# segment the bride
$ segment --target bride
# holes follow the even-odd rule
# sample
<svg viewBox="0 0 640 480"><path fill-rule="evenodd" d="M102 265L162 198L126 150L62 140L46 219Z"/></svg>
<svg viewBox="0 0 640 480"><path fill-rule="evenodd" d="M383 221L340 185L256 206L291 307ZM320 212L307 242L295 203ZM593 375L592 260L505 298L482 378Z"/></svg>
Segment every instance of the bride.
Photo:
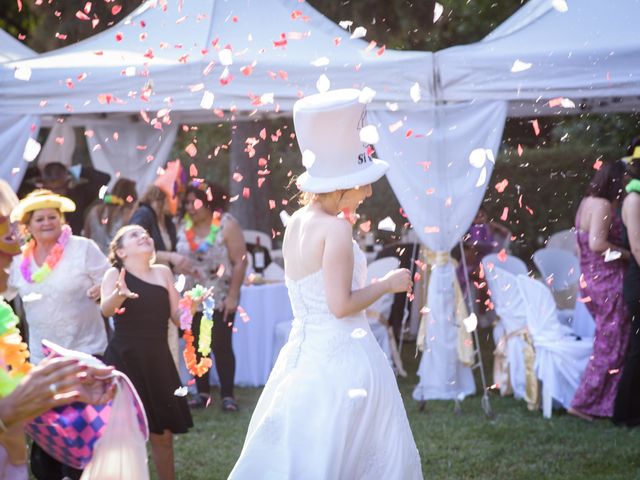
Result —
<svg viewBox="0 0 640 480"><path fill-rule="evenodd" d="M294 124L306 171L298 178L298 187L303 193L303 206L290 219L285 232L283 248L287 286L295 319L288 342L282 349L253 414L241 454L229 479L365 479L376 478L409 480L422 478L420 461L394 375L371 332L363 311L385 293L411 291L411 279L407 269L395 270L366 287L366 258L352 238L352 226L348 219L372 192L370 184L383 176L388 167L387 163L370 157L358 137L364 116L364 105L359 102L359 90L347 89L309 96L295 103Z"/></svg>

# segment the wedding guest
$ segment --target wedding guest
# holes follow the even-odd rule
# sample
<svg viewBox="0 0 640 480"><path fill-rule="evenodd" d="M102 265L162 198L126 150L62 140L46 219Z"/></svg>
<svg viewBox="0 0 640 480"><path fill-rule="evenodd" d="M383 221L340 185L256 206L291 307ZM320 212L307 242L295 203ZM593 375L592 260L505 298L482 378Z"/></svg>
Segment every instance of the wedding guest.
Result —
<svg viewBox="0 0 640 480"><path fill-rule="evenodd" d="M168 345L166 322L171 321L177 326L180 320L179 297L171 270L166 266L155 263L154 243L145 229L137 225L130 225L121 228L116 234L111 244L109 257L113 267L107 271L102 282L101 311L106 316L114 316L115 332L105 354L105 361L128 376L137 390L145 409L149 426L152 455L160 480L171 480L175 478L173 451L173 434L186 433L193 425L186 399L176 393L182 385Z"/></svg>
<svg viewBox="0 0 640 480"><path fill-rule="evenodd" d="M412 285L409 270L395 269L366 287L366 258L352 238L352 220L359 205L372 194L371 183L384 176L388 163L370 157L358 134L365 113L359 90L347 89L313 95L300 100L294 105L294 124L301 151L311 150L316 159L298 179L299 189L304 193L303 206L292 215L286 227L283 248L287 286L295 318L288 341L282 349L253 413L241 454L229 478L235 480L264 478L381 479L422 480L421 464L393 371L370 329L364 310L384 294L410 291Z"/></svg>
<svg viewBox="0 0 640 480"><path fill-rule="evenodd" d="M230 214L225 212L228 201L228 193L218 185L209 185L201 181L194 181L187 188L184 202L185 216L178 233L177 251L189 258L195 266L196 274L187 276L186 288L190 288L199 282L206 287L213 287L215 306L213 317L212 349L215 359L215 364L220 383L221 407L223 411L232 412L238 409L234 394L235 358L232 346L232 336L235 313L238 306L241 285L244 279L247 262L247 252L243 233L238 223ZM198 392L189 405L193 408L202 408L210 402L210 387L208 374L195 378ZM194 318L192 330L198 344L198 334L203 311L199 311Z"/></svg>
<svg viewBox="0 0 640 480"><path fill-rule="evenodd" d="M134 211L134 206L137 200L136 184L134 181L124 178L120 178L98 204L94 205L87 214L84 222L83 235L95 241L103 253L108 254L110 241L121 226L127 225Z"/></svg>
<svg viewBox="0 0 640 480"><path fill-rule="evenodd" d="M41 347L41 340L47 339L63 347L98 356L102 355L107 345L107 336L97 303L100 293L100 284L103 274L108 268L107 259L92 240L73 235L65 220L65 213L74 211L75 205L70 199L47 190L36 190L20 201L11 214L11 219L20 223L30 238L20 254L13 258L10 270L8 286L22 298L29 330L29 344L32 360L35 364L44 358ZM79 478L79 472L57 462L34 443L31 454L32 471L39 470L63 477Z"/></svg>
<svg viewBox="0 0 640 480"><path fill-rule="evenodd" d="M591 300L585 304L595 320L595 334L593 352L584 372L568 413L590 421L594 417L612 417L615 397L629 337L629 320L622 294L622 286L625 268L630 256L629 251L622 247L622 222L619 210L624 188L623 182L624 166L619 162L604 162L594 175L588 185L585 196L580 203L576 216L577 239L580 252L580 266L583 277L582 296ZM617 252L617 258L605 258L606 251Z"/></svg>
<svg viewBox="0 0 640 480"><path fill-rule="evenodd" d="M640 425L640 255L640 138L633 143L629 155L624 159L627 163L626 170L630 180L626 187L627 196L624 200L622 208L622 217L626 242L631 252L631 257L624 277L623 290L624 299L631 317L631 328L630 339L618 387L613 416L613 421L617 424L632 426Z"/></svg>

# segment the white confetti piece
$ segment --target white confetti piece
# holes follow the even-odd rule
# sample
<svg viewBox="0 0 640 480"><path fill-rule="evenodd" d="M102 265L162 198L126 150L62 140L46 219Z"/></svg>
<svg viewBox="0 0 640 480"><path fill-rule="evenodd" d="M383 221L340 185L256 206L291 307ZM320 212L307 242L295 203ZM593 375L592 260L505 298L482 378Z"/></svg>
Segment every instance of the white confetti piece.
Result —
<svg viewBox="0 0 640 480"><path fill-rule="evenodd" d="M28 162L32 162L36 158L40 152L41 148L41 144L34 139L29 137L25 146L23 153L23 159Z"/></svg>
<svg viewBox="0 0 640 480"><path fill-rule="evenodd" d="M355 28L350 38L350 39L354 39L366 37L367 29L361 26Z"/></svg>
<svg viewBox="0 0 640 480"><path fill-rule="evenodd" d="M307 149L303 151L302 156L302 162L303 166L307 169L311 168L314 163L316 159L315 153L310 150Z"/></svg>
<svg viewBox="0 0 640 480"><path fill-rule="evenodd" d="M434 10L433 23L437 22L442 15L444 11L444 7L440 3L436 2L434 8Z"/></svg>
<svg viewBox="0 0 640 480"><path fill-rule="evenodd" d="M532 63L530 63L524 62L518 59L516 59L513 64L510 70L512 73L516 73L528 70L532 67Z"/></svg>
<svg viewBox="0 0 640 480"><path fill-rule="evenodd" d="M398 121L390 125L389 126L388 128L391 133L395 132L396 131L403 126L403 122L400 120L398 120Z"/></svg>
<svg viewBox="0 0 640 480"><path fill-rule="evenodd" d="M32 72L30 68L28 67L19 67L14 71L14 76L17 80L28 81L30 80Z"/></svg>
<svg viewBox="0 0 640 480"><path fill-rule="evenodd" d="M359 398L366 398L367 396L367 390L362 388L354 388L348 390L348 397L352 399Z"/></svg>
<svg viewBox="0 0 640 480"><path fill-rule="evenodd" d="M220 50L219 54L218 55L220 62L223 66L229 66L233 64L233 55L231 50L227 48Z"/></svg>
<svg viewBox="0 0 640 480"><path fill-rule="evenodd" d="M316 87L319 92L322 93L327 92L330 88L331 84L329 78L324 74L322 74L319 78L316 83Z"/></svg>
<svg viewBox="0 0 640 480"><path fill-rule="evenodd" d="M477 327L478 321L477 317L475 313L471 313L469 316L464 319L463 318L463 323L466 330L469 333L473 332Z"/></svg>
<svg viewBox="0 0 640 480"><path fill-rule="evenodd" d="M125 69L125 76L130 77L132 77L136 75L136 67L134 66L130 66Z"/></svg>
<svg viewBox="0 0 640 480"><path fill-rule="evenodd" d="M344 29L347 29L353 25L353 21L348 20L344 20L339 22L339 26Z"/></svg>
<svg viewBox="0 0 640 480"><path fill-rule="evenodd" d="M42 294L36 293L37 292L32 292L22 297L22 301L23 303L27 303L31 302L38 301L42 298Z"/></svg>
<svg viewBox="0 0 640 480"><path fill-rule="evenodd" d="M188 393L188 387L186 386L180 386L182 387L178 387L174 392L174 396L179 397L185 397Z"/></svg>
<svg viewBox="0 0 640 480"><path fill-rule="evenodd" d="M99 190L98 196L102 201L108 190L108 186L106 185L102 185Z"/></svg>
<svg viewBox="0 0 640 480"><path fill-rule="evenodd" d="M351 332L350 336L355 339L359 339L364 338L367 334L366 330L365 330L361 328L356 328Z"/></svg>
<svg viewBox="0 0 640 480"><path fill-rule="evenodd" d="M387 108L389 110L394 112L398 110L398 104L395 102L386 102L385 105Z"/></svg>
<svg viewBox="0 0 640 480"><path fill-rule="evenodd" d="M487 171L486 167L482 167L479 177L476 183L476 187L479 187L484 185L486 181L487 175Z"/></svg>
<svg viewBox="0 0 640 480"><path fill-rule="evenodd" d="M418 83L415 83L411 86L410 91L410 96L413 102L416 103L420 101L421 97L421 91L420 87Z"/></svg>
<svg viewBox="0 0 640 480"><path fill-rule="evenodd" d="M330 62L328 58L326 57L320 57L311 62L311 66L312 65L316 67L321 67L329 65Z"/></svg>
<svg viewBox="0 0 640 480"><path fill-rule="evenodd" d="M486 149L482 148L476 148L470 153L469 158L469 162L473 167L477 168L481 168L485 165L487 158Z"/></svg>
<svg viewBox="0 0 640 480"><path fill-rule="evenodd" d="M576 107L574 102L568 98L562 98L561 101L561 106L565 108L574 108Z"/></svg>
<svg viewBox="0 0 640 480"><path fill-rule="evenodd" d="M609 247L604 253L603 251L604 260L605 262L609 262L617 260L621 258L622 254L620 251L612 250Z"/></svg>
<svg viewBox="0 0 640 480"><path fill-rule="evenodd" d="M273 104L274 102L274 93L266 93L262 95L261 94L260 100L261 104Z"/></svg>
<svg viewBox="0 0 640 480"><path fill-rule="evenodd" d="M568 6L566 0L552 0L551 4L553 8L562 13L564 13L568 11Z"/></svg>
<svg viewBox="0 0 640 480"><path fill-rule="evenodd" d="M200 107L207 110L212 108L215 97L213 93L209 91L204 91L200 104Z"/></svg>
<svg viewBox="0 0 640 480"><path fill-rule="evenodd" d="M374 98L377 92L369 87L364 87L361 91L360 95L359 96L359 102L363 104L369 104Z"/></svg>
<svg viewBox="0 0 640 480"><path fill-rule="evenodd" d="M181 274L180 274L177 279L177 280L174 285L175 287L178 292L182 292L184 289L186 283L186 279L185 275Z"/></svg>
<svg viewBox="0 0 640 480"><path fill-rule="evenodd" d="M359 134L360 140L364 143L374 145L379 141L379 136L378 131L375 125L367 125L360 130Z"/></svg>
<svg viewBox="0 0 640 480"><path fill-rule="evenodd" d="M391 232L395 232L396 228L396 223L391 219L392 218L388 216L382 220L378 223L378 230L388 231Z"/></svg>

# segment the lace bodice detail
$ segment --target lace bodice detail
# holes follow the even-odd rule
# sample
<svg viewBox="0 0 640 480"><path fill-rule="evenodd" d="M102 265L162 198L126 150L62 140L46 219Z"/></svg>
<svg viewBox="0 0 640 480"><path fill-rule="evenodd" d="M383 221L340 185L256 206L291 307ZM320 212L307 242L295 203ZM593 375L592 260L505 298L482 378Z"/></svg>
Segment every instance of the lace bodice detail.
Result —
<svg viewBox="0 0 640 480"><path fill-rule="evenodd" d="M317 321L326 316L333 317L329 309L327 302L322 269L306 276L299 280L292 280L286 277L286 282L293 312L296 319L304 320L307 323ZM353 241L354 261L354 265L352 281L352 289L359 289L365 287L367 272L366 257L357 244Z"/></svg>

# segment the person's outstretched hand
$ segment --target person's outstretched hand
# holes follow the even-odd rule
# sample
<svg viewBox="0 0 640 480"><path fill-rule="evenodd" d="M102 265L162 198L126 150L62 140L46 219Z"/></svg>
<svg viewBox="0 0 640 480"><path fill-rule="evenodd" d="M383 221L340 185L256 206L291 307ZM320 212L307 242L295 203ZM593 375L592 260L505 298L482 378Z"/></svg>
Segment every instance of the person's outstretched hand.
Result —
<svg viewBox="0 0 640 480"><path fill-rule="evenodd" d="M133 299L137 299L139 296L138 294L131 291L128 287L126 283L125 278L126 272L123 267L120 271L118 279L115 285L118 295Z"/></svg>

